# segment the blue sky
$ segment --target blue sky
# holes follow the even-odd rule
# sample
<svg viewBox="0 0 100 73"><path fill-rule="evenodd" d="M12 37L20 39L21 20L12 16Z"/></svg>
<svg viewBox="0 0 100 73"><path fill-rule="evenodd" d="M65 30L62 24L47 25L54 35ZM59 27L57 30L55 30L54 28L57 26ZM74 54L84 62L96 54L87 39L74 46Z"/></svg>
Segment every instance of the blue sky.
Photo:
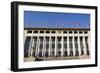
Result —
<svg viewBox="0 0 100 73"><path fill-rule="evenodd" d="M90 28L90 14L84 14L80 13L82 14L76 13L65 13L51 12L45 12L31 11L24 11L24 25L27 29L27 27L36 28Z"/></svg>

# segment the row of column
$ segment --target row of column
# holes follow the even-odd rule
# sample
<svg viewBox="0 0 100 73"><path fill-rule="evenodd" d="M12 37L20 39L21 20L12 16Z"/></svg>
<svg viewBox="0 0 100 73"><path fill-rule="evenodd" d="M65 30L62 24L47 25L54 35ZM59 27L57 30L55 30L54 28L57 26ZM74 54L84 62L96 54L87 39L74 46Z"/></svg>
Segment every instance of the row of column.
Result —
<svg viewBox="0 0 100 73"><path fill-rule="evenodd" d="M40 44L41 44L39 35L38 38L37 36L35 40L31 35L31 38L29 44L28 52L28 56L33 56L33 52L34 54L34 56L39 56L39 53L42 52L42 57L45 57L46 52L48 51L47 55L48 53L48 56L53 56L53 55L57 57L59 54L60 53L60 56L64 56L65 54L65 50L68 57L69 56L78 56L82 55L82 53L86 55L87 53L87 49L89 52L89 42L87 38L87 44L86 46L86 41L84 35L82 38L84 39L80 40L80 36L78 36L76 41L75 42L75 37L73 36L71 36L72 37L71 40L69 38L71 37L69 36L67 36L67 41L65 41L64 37L66 36L61 36L61 41L58 43L61 44L60 52L59 49L57 48L58 44L57 46L58 42L57 40L58 36L55 36L55 40L53 43L52 38L53 37L49 37L49 43L48 41L49 47L47 51L46 45L47 43L45 35L43 38L42 44L43 42L43 48L40 48ZM64 48L64 42L68 43L66 44L67 46L67 48ZM53 45L51 44L55 44L55 48L52 48ZM78 46L77 48L75 47ZM88 48L87 46L88 44Z"/></svg>

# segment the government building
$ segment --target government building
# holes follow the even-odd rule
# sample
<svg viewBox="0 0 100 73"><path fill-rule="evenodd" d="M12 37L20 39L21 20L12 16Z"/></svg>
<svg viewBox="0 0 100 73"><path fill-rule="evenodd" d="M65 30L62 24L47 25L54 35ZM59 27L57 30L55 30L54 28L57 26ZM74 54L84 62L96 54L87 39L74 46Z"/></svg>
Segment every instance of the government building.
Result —
<svg viewBox="0 0 100 73"><path fill-rule="evenodd" d="M71 59L85 59L90 58L90 28L86 27L87 26L81 27L81 24L80 24L73 27L62 27L63 25L54 27L56 26L49 27L49 26L37 28L31 27L24 27L24 56L26 62L28 60L33 61L34 59L34 62L36 57L36 59L47 60L57 60L55 59L59 60L62 59L60 60L66 59L64 60ZM42 26L44 26L43 24Z"/></svg>

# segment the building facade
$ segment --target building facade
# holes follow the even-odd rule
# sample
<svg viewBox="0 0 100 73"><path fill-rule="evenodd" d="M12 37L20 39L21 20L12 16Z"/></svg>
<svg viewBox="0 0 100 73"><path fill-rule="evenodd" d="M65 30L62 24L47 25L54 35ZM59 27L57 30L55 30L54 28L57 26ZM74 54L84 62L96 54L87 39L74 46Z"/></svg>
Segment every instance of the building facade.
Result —
<svg viewBox="0 0 100 73"><path fill-rule="evenodd" d="M85 28L80 28L76 29L75 27L75 29L71 28L61 29L54 29L50 28L52 29L47 28L49 29L39 28L40 29L36 28L38 29L34 28L24 28L24 56L25 58L30 57L34 57L32 58L38 57L44 59L53 57L52 58L52 60L55 56L56 58L63 57L61 58L73 57L73 56L81 58L84 56L89 56L90 54L90 29L88 28L89 29Z"/></svg>

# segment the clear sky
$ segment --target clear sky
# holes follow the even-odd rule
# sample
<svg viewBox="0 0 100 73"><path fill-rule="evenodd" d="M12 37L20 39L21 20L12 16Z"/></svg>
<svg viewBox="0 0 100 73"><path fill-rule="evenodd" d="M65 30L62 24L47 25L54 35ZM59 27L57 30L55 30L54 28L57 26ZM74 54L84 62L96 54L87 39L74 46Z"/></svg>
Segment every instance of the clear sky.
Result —
<svg viewBox="0 0 100 73"><path fill-rule="evenodd" d="M80 13L82 14L76 13L65 13L51 12L45 12L31 11L24 11L24 24L27 29L27 27L36 28L60 28L58 27L63 28L90 28L90 14L84 14Z"/></svg>

